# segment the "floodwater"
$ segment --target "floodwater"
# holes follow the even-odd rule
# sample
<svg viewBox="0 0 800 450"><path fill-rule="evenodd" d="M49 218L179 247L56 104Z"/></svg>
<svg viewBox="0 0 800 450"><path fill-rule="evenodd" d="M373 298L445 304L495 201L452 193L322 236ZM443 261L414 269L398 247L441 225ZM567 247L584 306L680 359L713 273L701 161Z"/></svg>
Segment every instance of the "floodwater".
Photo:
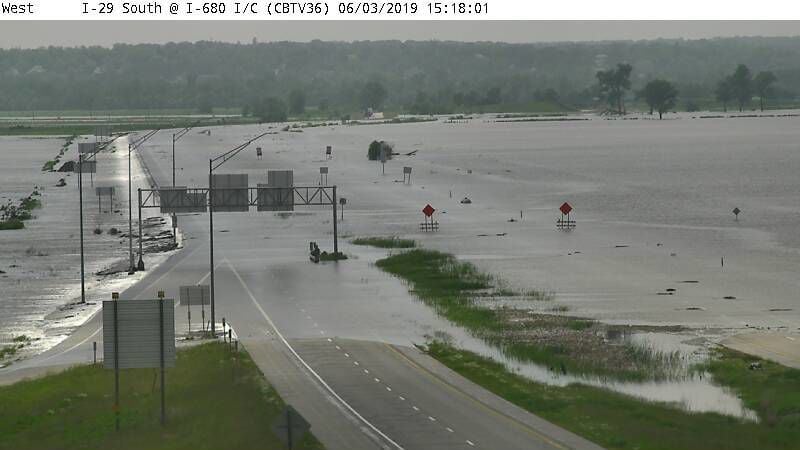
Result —
<svg viewBox="0 0 800 450"><path fill-rule="evenodd" d="M79 212L78 174L66 172L41 172L42 165L56 156L64 143L65 138L0 137L0 201L16 204L38 187L42 207L32 211L34 218L25 222L25 229L0 231L0 297L0 346L6 345L15 337L23 335L33 339L30 345L17 354L14 359L43 351L57 344L99 309L100 301L108 299L109 291L121 291L142 277L142 273L129 276L125 273L100 277L94 274L129 256L127 237L112 236L107 232L114 227L127 236L127 155L125 151L107 151L97 155L97 174L84 174L83 185L86 290L87 305L75 305L81 300L80 279ZM77 142L93 142L93 138L82 137L75 140L56 167L77 157ZM100 205L94 191L97 186L114 186L113 205L109 197L103 197ZM134 188L141 187L145 179L135 158L133 162ZM62 187L55 186L62 177L67 184ZM153 258L153 264L157 264L163 257ZM103 234L95 234L94 229L101 229ZM120 145L128 147L123 138Z"/></svg>
<svg viewBox="0 0 800 450"><path fill-rule="evenodd" d="M700 119L684 115L672 120L607 120L596 118L587 121L498 123L482 116L461 124L430 123L319 127L281 133L280 126L225 165L221 173L249 173L251 185L265 182L267 169L293 169L295 185L318 185L320 167L329 167L328 184L337 184L339 196L347 198L339 236L400 235L418 240L422 246L450 252L507 281L515 290L543 289L556 293L552 304L568 309L565 314L594 318L610 323L687 326L687 332L642 337L656 344L692 355L724 336L752 326L796 332L800 326L800 307L797 303L800 240L796 232L800 219L800 148L800 117ZM216 236L219 247L252 251L252 259L273 274L275 286L264 286L270 314L290 321L288 309L280 300L325 297L315 304L319 325L335 336L376 339L399 344L421 343L439 331L455 337L458 345L499 359L526 376L555 385L578 381L603 386L643 398L677 404L694 411L712 411L752 419L736 397L700 375L667 382L619 383L554 374L545 368L509 361L491 348L440 319L408 294L403 284L367 265L381 252L349 245L342 236L339 246L355 260L336 267L337 277L325 275L328 287L315 287L303 263L307 241L314 240L330 251L331 211L317 207L285 219L259 213L215 214L215 228L234 231ZM206 186L208 157L219 154L266 130L268 126L213 127L211 136L192 132L179 142L177 185ZM170 184L170 130L158 134L142 148L147 164L160 182ZM391 141L399 154L385 166L366 159L367 147L373 139ZM554 229L559 207L566 200L573 206L577 229L564 233ZM421 209L430 202L441 230L435 233L420 233ZM187 216L179 221L191 238L200 238L205 225ZM311 337L317 332L298 326L286 333L294 338ZM412 166L412 183L403 184L402 167ZM333 146L333 160L323 157L327 145ZM257 160L254 147L264 148L264 160ZM742 210L737 221L731 212L735 206ZM236 230L256 230L246 237ZM459 203L466 196L472 204Z"/></svg>

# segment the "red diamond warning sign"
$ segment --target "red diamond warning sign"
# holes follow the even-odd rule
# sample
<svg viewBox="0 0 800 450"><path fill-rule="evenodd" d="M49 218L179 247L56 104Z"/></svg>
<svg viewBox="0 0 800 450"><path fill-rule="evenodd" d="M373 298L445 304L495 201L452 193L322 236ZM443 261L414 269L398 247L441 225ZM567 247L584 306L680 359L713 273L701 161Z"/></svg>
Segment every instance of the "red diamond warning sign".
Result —
<svg viewBox="0 0 800 450"><path fill-rule="evenodd" d="M559 209L562 213L562 214L566 215L570 213L572 210L573 209L569 203L565 202L564 202Z"/></svg>
<svg viewBox="0 0 800 450"><path fill-rule="evenodd" d="M431 217L435 210L430 204L427 204L422 210L422 211L427 217Z"/></svg>

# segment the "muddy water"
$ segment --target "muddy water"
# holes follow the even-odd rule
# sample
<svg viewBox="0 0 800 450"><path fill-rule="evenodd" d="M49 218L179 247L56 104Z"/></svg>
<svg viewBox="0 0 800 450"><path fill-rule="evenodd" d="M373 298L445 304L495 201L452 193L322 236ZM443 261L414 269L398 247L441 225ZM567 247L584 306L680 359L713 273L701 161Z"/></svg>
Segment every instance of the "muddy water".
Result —
<svg viewBox="0 0 800 450"><path fill-rule="evenodd" d="M93 274L128 256L127 238L109 235L110 228L114 227L127 234L127 143L123 138L119 144L123 150L111 149L98 155L97 174L85 174L83 182L86 289L87 305L66 306L80 300L80 269L78 179L77 173L41 172L42 165L56 156L64 142L63 138L0 137L0 200L17 202L38 186L41 193L42 208L32 211L34 218L25 222L24 230L0 231L0 267L5 273L0 275L0 345L4 345L16 336L25 335L35 340L16 357L22 357L45 350L62 340L99 308L100 300L106 300L110 291L122 291L142 276L122 274L99 278ZM77 138L56 167L77 157L77 142L92 142L94 138ZM98 186L114 186L113 205L108 197L104 197L100 206L94 189ZM134 190L144 184L145 178L140 172L138 162L133 159ZM56 187L59 178L65 178L66 186ZM94 234L95 229L101 230L103 234ZM157 265L159 257L152 262Z"/></svg>

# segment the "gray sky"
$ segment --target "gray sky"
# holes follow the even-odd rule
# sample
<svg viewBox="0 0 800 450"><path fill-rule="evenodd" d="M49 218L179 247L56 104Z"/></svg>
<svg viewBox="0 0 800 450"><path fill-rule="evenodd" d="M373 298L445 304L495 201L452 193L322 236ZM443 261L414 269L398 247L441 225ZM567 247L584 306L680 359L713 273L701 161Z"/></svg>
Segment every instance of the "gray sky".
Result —
<svg viewBox="0 0 800 450"><path fill-rule="evenodd" d="M629 21L623 22L601 21L518 21L514 22L468 21L396 21L317 21L309 22L249 21L245 22L215 21L153 21L35 22L0 21L0 48L95 45L109 46L115 43L163 43L173 41L213 40L231 42L248 42L254 37L261 41L309 41L314 39L343 41L396 39L403 40L433 40L535 42L675 38L692 39L737 36L800 36L800 21Z"/></svg>

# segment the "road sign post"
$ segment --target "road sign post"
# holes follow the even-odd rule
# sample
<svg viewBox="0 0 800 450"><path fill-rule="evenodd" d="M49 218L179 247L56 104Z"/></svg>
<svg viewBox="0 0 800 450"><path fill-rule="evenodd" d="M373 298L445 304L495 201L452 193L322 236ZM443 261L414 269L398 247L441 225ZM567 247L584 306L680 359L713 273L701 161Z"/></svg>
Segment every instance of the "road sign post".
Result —
<svg viewBox="0 0 800 450"><path fill-rule="evenodd" d="M295 447L295 443L301 440L310 429L310 425L292 406L287 405L281 413L276 419L272 426L272 430L279 439L291 450Z"/></svg>
<svg viewBox="0 0 800 450"><path fill-rule="evenodd" d="M112 294L112 301L104 301L102 310L105 367L115 371L115 427L119 430L119 370L127 368L159 368L161 372L161 421L163 425L166 420L165 397L165 368L175 366L174 299L163 299L163 290L157 299L147 300L130 300L120 301L117 293Z"/></svg>
<svg viewBox="0 0 800 450"><path fill-rule="evenodd" d="M567 202L564 202L559 209L561 213L561 218L557 220L557 229L564 230L568 231L576 227L576 223L574 220L570 220L570 213L573 209L571 205Z"/></svg>

